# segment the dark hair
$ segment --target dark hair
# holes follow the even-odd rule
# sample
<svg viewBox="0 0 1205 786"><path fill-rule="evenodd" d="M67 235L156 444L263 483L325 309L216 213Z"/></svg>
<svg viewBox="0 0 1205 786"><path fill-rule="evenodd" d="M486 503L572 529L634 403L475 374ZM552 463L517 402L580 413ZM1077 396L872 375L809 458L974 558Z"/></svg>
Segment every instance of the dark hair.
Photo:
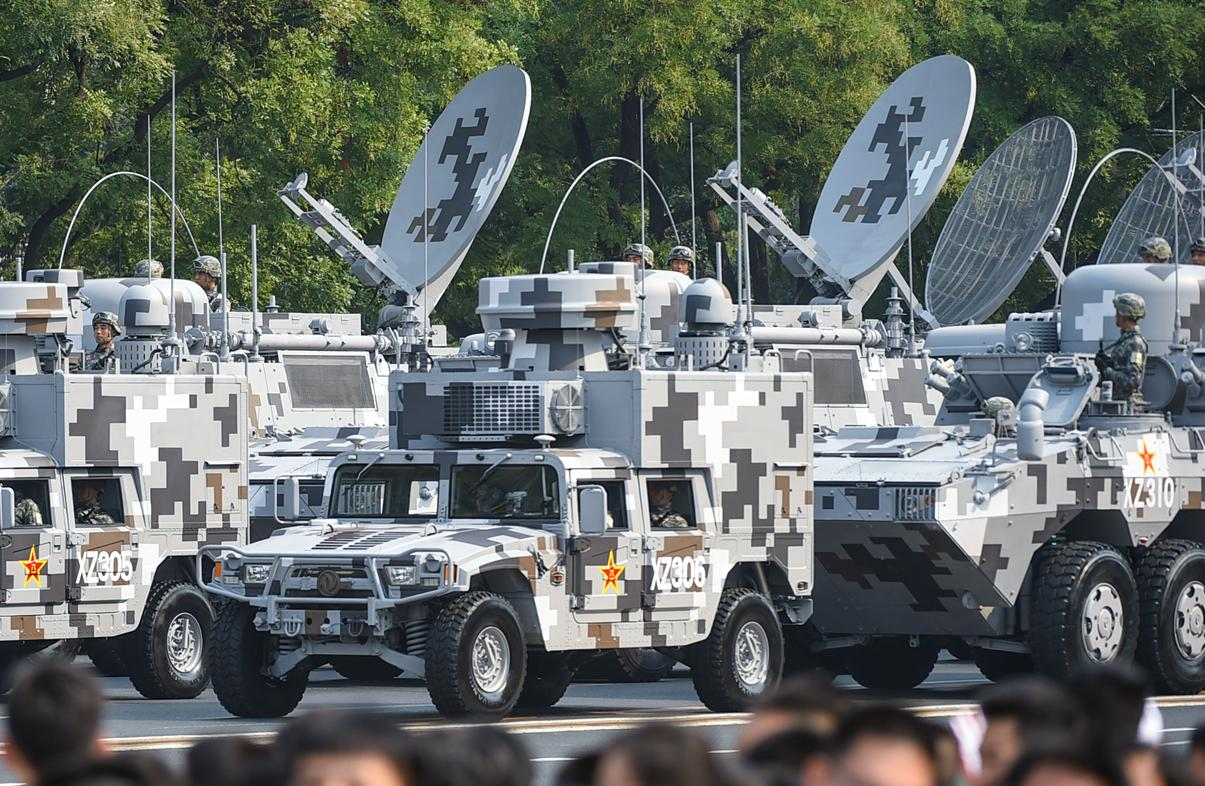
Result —
<svg viewBox="0 0 1205 786"><path fill-rule="evenodd" d="M177 786L177 782L168 766L156 756L140 752L127 752L93 761L72 772L56 771L56 774L40 781L40 786Z"/></svg>
<svg viewBox="0 0 1205 786"><path fill-rule="evenodd" d="M417 770L417 754L410 738L396 726L390 718L374 713L331 710L313 712L287 725L278 735L276 748L280 763L280 774L286 783L290 780L299 761L310 755L335 754L373 753L387 757L409 781Z"/></svg>
<svg viewBox="0 0 1205 786"><path fill-rule="evenodd" d="M280 781L275 760L269 747L244 738L234 737L221 737L199 741L188 751L186 763L187 780L191 786L260 786Z"/></svg>
<svg viewBox="0 0 1205 786"><path fill-rule="evenodd" d="M989 722L999 720L1015 720L1018 734L1024 748L1042 744L1049 745L1053 738L1064 738L1070 746L1083 740L1085 722L1080 708L1071 692L1061 685L1048 678L1036 676L1024 676L991 686L982 692L980 703L981 711Z"/></svg>
<svg viewBox="0 0 1205 786"><path fill-rule="evenodd" d="M1108 786L1127 786L1127 781L1120 766L1115 758L1097 755L1090 750L1080 747L1063 745L1059 746L1033 749L1022 755L1003 781L1004 786L1021 786L1035 771L1044 767L1054 767L1072 770L1096 779Z"/></svg>
<svg viewBox="0 0 1205 786"><path fill-rule="evenodd" d="M777 733L756 744L745 757L745 764L767 784L798 784L801 772L805 764L817 756L827 756L830 750L830 737L808 728L798 727Z"/></svg>
<svg viewBox="0 0 1205 786"><path fill-rule="evenodd" d="M597 765L604 766L606 759L616 755L624 757L641 786L720 786L726 782L710 754L703 738L682 728L659 724L651 724L628 732L614 739L602 752Z"/></svg>
<svg viewBox="0 0 1205 786"><path fill-rule="evenodd" d="M835 687L829 677L817 673L792 676L785 680L774 690L768 693L755 707L755 711L767 711L778 712L795 716L800 726L823 735L830 735L850 712L851 703L846 694ZM821 718L827 719L829 723L822 723Z"/></svg>
<svg viewBox="0 0 1205 786"><path fill-rule="evenodd" d="M1150 694L1149 683L1144 672L1132 664L1110 663L1093 665L1081 669L1071 675L1069 687L1083 711L1090 746L1103 756L1121 756L1138 746L1138 729L1143 714L1146 697Z"/></svg>
<svg viewBox="0 0 1205 786"><path fill-rule="evenodd" d="M1205 724L1195 728L1192 733L1190 739L1190 750L1193 752L1201 752L1205 753Z"/></svg>
<svg viewBox="0 0 1205 786"><path fill-rule="evenodd" d="M63 663L31 661L23 665L8 696L10 740L42 781L54 773L76 770L94 758L94 744L98 738L103 702L103 697L95 678L86 672Z"/></svg>
<svg viewBox="0 0 1205 786"><path fill-rule="evenodd" d="M856 709L849 714L839 728L834 743L834 753L837 758L845 755L858 742L867 737L883 738L911 743L919 749L934 767L935 771L939 769L937 746L937 736L931 724L900 708L882 705L872 706Z"/></svg>
<svg viewBox="0 0 1205 786"><path fill-rule="evenodd" d="M527 749L516 737L502 730L484 725L448 732L438 733L424 738L423 750L418 756L420 769L415 780L427 786L530 786L534 777Z"/></svg>

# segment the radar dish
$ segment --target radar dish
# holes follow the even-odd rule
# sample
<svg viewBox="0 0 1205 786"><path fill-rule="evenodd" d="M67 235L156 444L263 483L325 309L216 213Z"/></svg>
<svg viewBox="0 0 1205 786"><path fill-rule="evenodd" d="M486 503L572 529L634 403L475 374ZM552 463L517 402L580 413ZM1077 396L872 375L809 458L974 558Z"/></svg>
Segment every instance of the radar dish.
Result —
<svg viewBox="0 0 1205 786"><path fill-rule="evenodd" d="M1181 263L1191 263L1190 246L1193 238L1199 235L1202 205L1201 183L1187 165L1182 165L1174 172L1189 190L1180 197L1179 227L1175 227L1176 213L1173 188L1160 168L1152 166L1129 195L1109 230L1097 258L1097 264L1139 262L1138 247L1147 237L1160 236L1168 240ZM1196 159L1200 161L1205 135L1198 131L1182 140L1165 153L1159 161L1161 166L1169 166L1191 149L1195 151Z"/></svg>
<svg viewBox="0 0 1205 786"><path fill-rule="evenodd" d="M982 321L998 308L1013 291L1048 238L1068 194L1073 179L1077 152L1076 136L1070 125L1061 117L1044 117L1025 125L994 150L968 183L944 226L933 253L926 280L926 306L943 325Z"/></svg>
<svg viewBox="0 0 1205 786"><path fill-rule="evenodd" d="M495 204L512 169L526 130L531 102L529 75L515 66L500 66L481 74L466 85L436 119L404 177L387 220L381 245L393 267L390 278L409 281L421 290L417 302L429 311L443 295L472 243Z"/></svg>
<svg viewBox="0 0 1205 786"><path fill-rule="evenodd" d="M893 257L932 205L954 165L968 129L976 96L976 81L973 66L957 56L944 55L921 62L901 74L877 100L850 136L824 186L812 218L811 235L821 250L832 260L834 273L851 281L869 275ZM905 145L905 127L910 139Z"/></svg>

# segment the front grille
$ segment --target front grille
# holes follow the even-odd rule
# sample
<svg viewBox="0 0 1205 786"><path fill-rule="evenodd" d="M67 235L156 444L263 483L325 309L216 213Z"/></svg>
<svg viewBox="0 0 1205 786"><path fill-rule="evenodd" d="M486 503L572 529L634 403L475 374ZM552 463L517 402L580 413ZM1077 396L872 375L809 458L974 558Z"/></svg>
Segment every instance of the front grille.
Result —
<svg viewBox="0 0 1205 786"><path fill-rule="evenodd" d="M292 568L285 581L284 598L324 598L332 600L374 597L375 593L367 569L347 566L316 566L305 565ZM336 574L340 580L339 592L333 595L324 595L314 585L321 574L328 571Z"/></svg>
<svg viewBox="0 0 1205 786"><path fill-rule="evenodd" d="M911 521L915 522L936 521L936 514L938 489L931 487L901 487L895 489L894 520L899 521Z"/></svg>
<svg viewBox="0 0 1205 786"><path fill-rule="evenodd" d="M515 382L493 383L477 383L456 382L447 384L444 397L443 433L451 435L498 434L536 434L543 432L543 398L541 384Z"/></svg>

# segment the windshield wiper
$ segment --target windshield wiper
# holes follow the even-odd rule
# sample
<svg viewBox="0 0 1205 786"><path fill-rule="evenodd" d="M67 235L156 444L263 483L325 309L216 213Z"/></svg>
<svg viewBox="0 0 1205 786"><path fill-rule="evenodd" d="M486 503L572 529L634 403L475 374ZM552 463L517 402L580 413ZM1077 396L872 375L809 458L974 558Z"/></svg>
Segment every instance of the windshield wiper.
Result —
<svg viewBox="0 0 1205 786"><path fill-rule="evenodd" d="M513 457L511 453L507 453L487 467L477 482L466 493L471 494L483 485L486 481L499 467L503 463Z"/></svg>
<svg viewBox="0 0 1205 786"><path fill-rule="evenodd" d="M384 458L384 454L379 454L366 464L364 466L357 475L354 482L358 483L366 471Z"/></svg>

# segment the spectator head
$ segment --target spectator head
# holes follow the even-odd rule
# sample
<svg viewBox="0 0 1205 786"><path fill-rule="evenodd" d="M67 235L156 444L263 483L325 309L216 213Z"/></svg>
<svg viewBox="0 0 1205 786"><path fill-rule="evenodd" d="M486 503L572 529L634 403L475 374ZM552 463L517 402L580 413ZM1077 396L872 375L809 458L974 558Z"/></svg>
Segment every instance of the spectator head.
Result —
<svg viewBox="0 0 1205 786"><path fill-rule="evenodd" d="M1066 738L1069 744L1077 743L1082 735L1083 720L1075 701L1069 691L1054 681L1040 677L1022 677L993 686L984 692L980 706L987 724L980 747L981 765L978 786L998 786L1025 752L1037 746L1050 744L1052 740Z"/></svg>
<svg viewBox="0 0 1205 786"><path fill-rule="evenodd" d="M684 729L660 724L653 724L626 733L614 739L601 753L594 772L593 786L720 786L725 783L702 738Z"/></svg>
<svg viewBox="0 0 1205 786"><path fill-rule="evenodd" d="M1198 726L1192 733L1190 740L1189 763L1193 776L1198 783L1205 783L1205 726Z"/></svg>
<svg viewBox="0 0 1205 786"><path fill-rule="evenodd" d="M222 737L199 741L188 751L186 763L187 780L190 786L259 786L263 784L280 782L275 767L276 763L269 747L247 739L232 737Z"/></svg>
<svg viewBox="0 0 1205 786"><path fill-rule="evenodd" d="M485 726L480 726L436 734L424 740L423 750L419 757L421 772L416 779L426 786L531 786L533 774L528 751L518 738L499 729Z"/></svg>
<svg viewBox="0 0 1205 786"><path fill-rule="evenodd" d="M834 765L831 786L938 786L941 774L938 758L936 736L930 724L902 709L882 706L873 706L851 712L839 728L834 743Z"/></svg>
<svg viewBox="0 0 1205 786"><path fill-rule="evenodd" d="M1040 748L1025 753L1013 767L1003 781L1004 786L1128 786L1121 769L1113 758L1099 755L1084 747L1059 745L1051 748Z"/></svg>
<svg viewBox="0 0 1205 786"><path fill-rule="evenodd" d="M831 738L801 727L787 729L760 741L744 755L744 762L767 786L827 786L831 776L830 744Z"/></svg>
<svg viewBox="0 0 1205 786"><path fill-rule="evenodd" d="M277 746L285 782L289 786L411 786L415 783L416 755L409 738L389 720L369 713L330 711L310 714L287 726L278 737Z"/></svg>
<svg viewBox="0 0 1205 786"><path fill-rule="evenodd" d="M741 734L739 744L742 751L749 752L762 741L789 729L803 729L829 739L835 734L840 723L849 711L849 699L833 685L831 679L817 673L791 677L783 682L756 706Z"/></svg>
<svg viewBox="0 0 1205 786"><path fill-rule="evenodd" d="M95 760L76 771L54 775L39 786L179 786L170 769L159 757L148 753L136 752L128 752Z"/></svg>
<svg viewBox="0 0 1205 786"><path fill-rule="evenodd" d="M9 761L27 783L44 782L56 774L76 770L101 756L104 752L99 736L103 697L96 680L88 673L63 663L35 660L27 662L17 675L9 695Z"/></svg>
<svg viewBox="0 0 1205 786"><path fill-rule="evenodd" d="M1068 686L1083 711L1090 746L1102 753L1123 755L1141 747L1138 731L1143 715L1146 699L1150 692L1146 676L1138 667L1128 664L1110 663L1085 667L1072 675Z"/></svg>

